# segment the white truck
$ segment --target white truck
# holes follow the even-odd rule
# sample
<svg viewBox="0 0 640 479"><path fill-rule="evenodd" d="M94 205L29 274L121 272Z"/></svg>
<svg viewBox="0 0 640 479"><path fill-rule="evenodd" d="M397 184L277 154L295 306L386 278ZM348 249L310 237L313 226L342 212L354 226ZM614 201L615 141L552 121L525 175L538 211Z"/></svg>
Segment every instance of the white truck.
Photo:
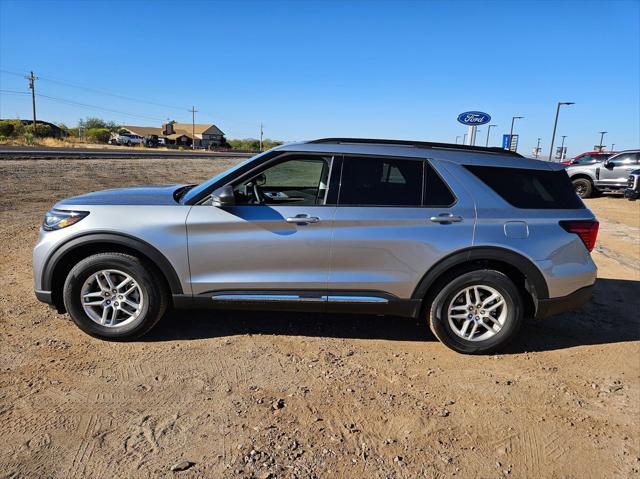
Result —
<svg viewBox="0 0 640 479"><path fill-rule="evenodd" d="M126 133L118 134L113 135L111 139L109 140L109 144L116 145L125 145L129 146L138 145L142 144L144 140L143 137L134 134Z"/></svg>

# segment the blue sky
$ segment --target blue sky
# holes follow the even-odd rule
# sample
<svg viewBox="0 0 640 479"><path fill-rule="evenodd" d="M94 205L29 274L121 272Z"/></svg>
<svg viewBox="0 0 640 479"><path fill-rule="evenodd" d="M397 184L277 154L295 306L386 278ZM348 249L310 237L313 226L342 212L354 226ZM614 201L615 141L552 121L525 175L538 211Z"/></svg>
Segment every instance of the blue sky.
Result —
<svg viewBox="0 0 640 479"><path fill-rule="evenodd" d="M190 122L189 107L197 106L196 121L217 123L231 138L256 136L263 121L266 136L287 141L327 136L380 137L454 142L467 129L455 121L458 113L469 110L487 111L498 126L492 130L491 144L499 145L502 133L508 133L513 114L526 117L516 122L515 132L520 134L520 151L528 155L540 136L544 153L548 151L557 101L576 101L562 110L557 135L566 135L569 156L592 148L599 140L598 130L608 131L604 142L617 148L640 147L640 1L585 1L367 2L363 1L287 2L174 2L0 1L0 117L31 118L31 103L26 91L27 82L19 75L32 70L40 77L36 90L43 95L117 111L111 112L38 97L39 118L74 125L81 116L98 116L124 124L157 125L167 118ZM486 127L479 127L478 144L485 144Z"/></svg>

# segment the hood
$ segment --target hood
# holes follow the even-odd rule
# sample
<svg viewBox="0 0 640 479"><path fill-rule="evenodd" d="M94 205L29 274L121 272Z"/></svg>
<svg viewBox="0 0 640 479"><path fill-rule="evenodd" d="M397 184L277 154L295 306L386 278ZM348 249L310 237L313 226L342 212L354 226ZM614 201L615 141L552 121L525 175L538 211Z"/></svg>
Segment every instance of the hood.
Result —
<svg viewBox="0 0 640 479"><path fill-rule="evenodd" d="M153 185L125 188L112 189L93 192L77 196L62 200L54 206L58 207L72 205L177 205L178 203L173 194L182 187L187 185L172 184L174 185Z"/></svg>

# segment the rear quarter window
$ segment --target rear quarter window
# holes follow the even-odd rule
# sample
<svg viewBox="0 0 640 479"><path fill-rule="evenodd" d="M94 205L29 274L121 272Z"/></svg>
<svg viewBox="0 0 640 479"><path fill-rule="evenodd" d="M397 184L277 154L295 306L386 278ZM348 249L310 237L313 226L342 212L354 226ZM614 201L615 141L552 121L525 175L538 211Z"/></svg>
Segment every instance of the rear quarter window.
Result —
<svg viewBox="0 0 640 479"><path fill-rule="evenodd" d="M554 171L517 168L497 167L466 165L466 168L506 201L514 207L525 209L585 209L584 205L575 193L573 186L565 170Z"/></svg>

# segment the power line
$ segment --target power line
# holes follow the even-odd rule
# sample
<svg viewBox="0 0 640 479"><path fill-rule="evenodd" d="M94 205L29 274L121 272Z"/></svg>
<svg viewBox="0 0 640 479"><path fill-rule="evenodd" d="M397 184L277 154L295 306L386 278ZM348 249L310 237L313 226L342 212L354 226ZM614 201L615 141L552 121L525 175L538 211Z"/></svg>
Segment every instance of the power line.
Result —
<svg viewBox="0 0 640 479"><path fill-rule="evenodd" d="M113 109L110 109L94 105L78 102L71 100L49 96L50 95L38 94L36 96L43 98L71 105L100 110L104 111L123 115L129 117L133 117L137 118L163 121L162 118L135 114Z"/></svg>
<svg viewBox="0 0 640 479"><path fill-rule="evenodd" d="M39 79L48 82L62 85L86 91L119 98L157 106L179 110L183 110L183 107L163 103L151 100L148 100L125 95L107 90L93 88L52 78L40 76ZM23 76L23 74L3 69L0 69L0 72L16 76Z"/></svg>

